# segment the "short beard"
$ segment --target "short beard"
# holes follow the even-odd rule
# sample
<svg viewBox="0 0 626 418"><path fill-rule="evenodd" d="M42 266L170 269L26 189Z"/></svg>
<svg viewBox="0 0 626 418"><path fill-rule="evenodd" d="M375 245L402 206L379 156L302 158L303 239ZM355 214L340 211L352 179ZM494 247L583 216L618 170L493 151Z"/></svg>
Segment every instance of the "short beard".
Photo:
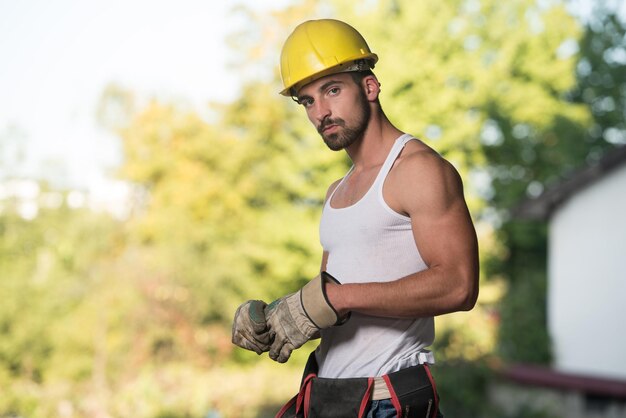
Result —
<svg viewBox="0 0 626 418"><path fill-rule="evenodd" d="M348 127L343 119L339 118L331 119L325 119L317 128L324 141L328 148L334 151L338 151L346 148L353 144L358 140L362 138L368 124L371 114L371 110L365 95L361 92L360 106L358 117L353 126ZM333 133L325 135L322 130L329 125L336 125L340 127L337 133Z"/></svg>

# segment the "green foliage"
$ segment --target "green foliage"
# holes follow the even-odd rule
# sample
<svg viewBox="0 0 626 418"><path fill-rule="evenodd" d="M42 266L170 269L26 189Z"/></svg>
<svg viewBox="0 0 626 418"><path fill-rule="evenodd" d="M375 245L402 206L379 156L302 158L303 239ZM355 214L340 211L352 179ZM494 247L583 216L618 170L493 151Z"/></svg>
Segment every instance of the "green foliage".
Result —
<svg viewBox="0 0 626 418"><path fill-rule="evenodd" d="M618 16L616 11L606 7L603 2L598 2L595 6L593 15L589 16L584 35L579 42L580 54L576 73L578 81L577 85L572 91L570 97L572 101L586 104L590 109L594 122L590 127L586 136L588 159L592 160L599 157L605 150L613 145L626 144L626 122L624 116L626 108L626 96L624 89L626 82L626 21Z"/></svg>
<svg viewBox="0 0 626 418"><path fill-rule="evenodd" d="M530 267L525 272L523 277L510 284L510 288L502 301L501 320L503 325L499 330L500 343L499 353L504 361L511 362L516 362L542 364L549 364L552 359L550 339L547 331L546 304L547 293L545 272L533 272Z"/></svg>
<svg viewBox="0 0 626 418"><path fill-rule="evenodd" d="M323 150L318 140L311 135L305 136L289 124L294 112L279 102L267 104L263 98L271 94L268 88L262 95L257 86L254 94L244 91L242 99L220 109L223 119L213 127L195 115L183 113L174 108L153 103L123 133L125 150L129 157L121 171L122 175L141 186L149 194L141 214L131 226L141 248L151 259L149 268L160 271L164 281L195 297L185 300L180 309L196 321L207 323L214 321L229 321L242 297L270 298L279 296L287 289L295 289L314 274L319 265L321 250L316 238L318 210L328 184L340 175L334 158Z"/></svg>
<svg viewBox="0 0 626 418"><path fill-rule="evenodd" d="M492 372L483 358L472 362L462 359L438 359L438 364L432 368L441 402L441 412L446 416L451 416L459 418L475 418L492 416L492 409L488 401L487 395L488 385L492 378Z"/></svg>
<svg viewBox="0 0 626 418"><path fill-rule="evenodd" d="M118 239L116 224L110 217L99 215L83 210L70 210L66 205L56 209L40 209L38 215L32 221L23 218L10 208L0 218L0 299L4 301L0 306L0 388L0 413L12 413L36 417L50 416L49 406L41 404L40 385L63 385L70 379L78 383L92 376L91 340L88 334L79 335L74 327L66 337L61 331L75 320L86 295L93 297L92 293L97 287L94 275L100 263L114 255ZM83 344L75 344L82 339Z"/></svg>

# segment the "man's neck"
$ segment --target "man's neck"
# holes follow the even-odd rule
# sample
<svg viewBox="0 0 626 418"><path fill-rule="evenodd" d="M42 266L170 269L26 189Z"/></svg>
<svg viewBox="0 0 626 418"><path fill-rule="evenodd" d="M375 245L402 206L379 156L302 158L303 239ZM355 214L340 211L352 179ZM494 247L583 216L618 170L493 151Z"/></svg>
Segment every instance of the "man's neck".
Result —
<svg viewBox="0 0 626 418"><path fill-rule="evenodd" d="M383 163L395 141L395 140L404 133L398 129L391 123L383 112L379 110L378 112L373 112L367 127L361 139L357 141L345 150L352 161L356 170L366 169L370 167L379 165Z"/></svg>

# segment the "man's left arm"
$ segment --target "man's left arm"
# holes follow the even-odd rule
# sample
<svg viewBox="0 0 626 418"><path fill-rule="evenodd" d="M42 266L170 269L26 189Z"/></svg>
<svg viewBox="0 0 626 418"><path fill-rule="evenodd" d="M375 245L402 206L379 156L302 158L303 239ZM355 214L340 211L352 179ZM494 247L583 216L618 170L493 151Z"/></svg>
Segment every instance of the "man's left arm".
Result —
<svg viewBox="0 0 626 418"><path fill-rule="evenodd" d="M375 316L390 317L425 317L472 309L476 301L478 293L478 247L476 235L463 194L463 186L459 175L452 165L434 153L424 151L407 156L393 171L385 185L385 198L389 197L390 205L411 218L412 231L421 256L429 268L391 282L335 285L329 283L326 288L329 301L340 315L353 311Z"/></svg>

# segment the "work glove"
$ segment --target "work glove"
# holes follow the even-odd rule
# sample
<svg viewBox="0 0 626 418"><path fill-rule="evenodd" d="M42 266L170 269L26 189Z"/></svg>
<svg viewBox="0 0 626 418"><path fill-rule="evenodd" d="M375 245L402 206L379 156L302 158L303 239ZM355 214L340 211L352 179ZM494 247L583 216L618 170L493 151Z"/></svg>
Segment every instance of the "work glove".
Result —
<svg viewBox="0 0 626 418"><path fill-rule="evenodd" d="M325 291L325 285L328 281L341 284L328 273L323 272L297 292L286 296L273 302L265 308L265 317L270 330L270 338L273 339L269 353L270 358L280 363L285 363L289 358L293 350L298 348L311 339L319 336L319 330L342 324L347 318L341 318L328 300Z"/></svg>
<svg viewBox="0 0 626 418"><path fill-rule="evenodd" d="M260 354L269 350L271 341L269 332L264 313L264 309L267 305L264 301L258 300L250 300L239 306L235 314L232 330L232 342L242 348L253 351Z"/></svg>

